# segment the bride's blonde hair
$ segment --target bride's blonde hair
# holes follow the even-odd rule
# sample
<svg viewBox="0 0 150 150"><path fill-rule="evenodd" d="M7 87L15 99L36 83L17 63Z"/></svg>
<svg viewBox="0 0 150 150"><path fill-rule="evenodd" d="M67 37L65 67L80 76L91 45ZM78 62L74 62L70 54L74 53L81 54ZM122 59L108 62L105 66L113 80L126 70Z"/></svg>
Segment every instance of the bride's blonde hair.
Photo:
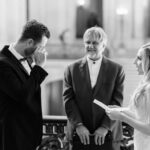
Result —
<svg viewBox="0 0 150 150"><path fill-rule="evenodd" d="M143 55L142 59L143 57L143 62L142 67L143 65L144 76L142 80L139 84L139 85L134 92L132 98L134 101L134 103L137 107L138 103L138 98L141 96L143 96L146 89L149 84L150 80L150 43L148 43L144 45L139 49L142 50L142 55Z"/></svg>

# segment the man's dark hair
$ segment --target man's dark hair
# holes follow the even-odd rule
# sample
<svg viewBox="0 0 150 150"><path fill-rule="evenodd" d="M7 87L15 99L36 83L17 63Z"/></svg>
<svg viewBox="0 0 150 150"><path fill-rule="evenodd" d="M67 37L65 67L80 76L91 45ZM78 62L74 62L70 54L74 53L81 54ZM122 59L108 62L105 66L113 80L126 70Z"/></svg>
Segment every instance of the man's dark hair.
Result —
<svg viewBox="0 0 150 150"><path fill-rule="evenodd" d="M47 27L43 24L35 20L30 20L32 21L28 21L24 27L20 38L19 41L23 42L24 41L30 38L34 40L36 43L41 41L42 37L45 36L48 38L50 38L50 32Z"/></svg>

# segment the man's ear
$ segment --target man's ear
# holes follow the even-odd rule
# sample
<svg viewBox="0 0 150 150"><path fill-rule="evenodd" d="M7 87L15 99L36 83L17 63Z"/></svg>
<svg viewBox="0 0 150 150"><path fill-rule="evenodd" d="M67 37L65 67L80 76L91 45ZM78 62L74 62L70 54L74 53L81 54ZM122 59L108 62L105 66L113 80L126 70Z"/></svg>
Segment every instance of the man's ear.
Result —
<svg viewBox="0 0 150 150"><path fill-rule="evenodd" d="M34 46L34 40L30 38L29 39L28 38L26 42L27 46L27 47L31 47Z"/></svg>

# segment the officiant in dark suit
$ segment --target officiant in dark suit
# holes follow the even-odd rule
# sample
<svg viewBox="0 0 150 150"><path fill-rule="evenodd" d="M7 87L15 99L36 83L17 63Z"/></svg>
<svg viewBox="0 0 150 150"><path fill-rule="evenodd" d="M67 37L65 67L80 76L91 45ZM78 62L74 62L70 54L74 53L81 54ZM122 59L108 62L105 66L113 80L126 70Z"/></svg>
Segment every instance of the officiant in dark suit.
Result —
<svg viewBox="0 0 150 150"><path fill-rule="evenodd" d="M68 124L69 128L67 135L73 136L69 137L72 142L72 149L75 150L120 150L120 146L122 137L122 127L120 122L111 121L107 116L102 108L93 103L94 99L96 99L107 105L122 105L123 99L123 86L125 75L122 66L111 60L102 55L102 53L106 47L107 43L107 37L105 33L102 28L98 27L93 27L86 30L83 37L85 49L85 57L78 60L72 64L68 66L65 72L64 77L64 87L63 96L65 104L65 108L66 112L69 122Z"/></svg>
<svg viewBox="0 0 150 150"><path fill-rule="evenodd" d="M4 46L0 53L0 125L2 133L0 139L2 139L0 147L1 150L35 150L38 145L40 144L42 136L42 121L41 98L41 90L40 85L45 78L49 74L43 69L46 59L46 51L45 47L49 38L50 38L50 33L47 27L41 23L34 20L30 20L32 21L27 22L23 29L22 33L20 37L17 42L9 45Z"/></svg>

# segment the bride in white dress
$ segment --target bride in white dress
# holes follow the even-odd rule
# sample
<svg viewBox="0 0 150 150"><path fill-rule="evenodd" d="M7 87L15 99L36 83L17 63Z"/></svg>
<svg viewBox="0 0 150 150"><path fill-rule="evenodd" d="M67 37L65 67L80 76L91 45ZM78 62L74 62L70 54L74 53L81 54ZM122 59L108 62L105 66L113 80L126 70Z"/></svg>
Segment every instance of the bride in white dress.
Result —
<svg viewBox="0 0 150 150"><path fill-rule="evenodd" d="M110 106L109 105L110 109L106 110L107 115L113 120L119 120L125 122L130 125L134 128L134 150L150 150L150 43L147 44L142 46L139 50L137 54L137 56L134 63L136 65L139 75L143 75L143 78L139 85L134 92L132 97L131 100L130 106L126 107L122 107L121 109L115 108L118 106Z"/></svg>

